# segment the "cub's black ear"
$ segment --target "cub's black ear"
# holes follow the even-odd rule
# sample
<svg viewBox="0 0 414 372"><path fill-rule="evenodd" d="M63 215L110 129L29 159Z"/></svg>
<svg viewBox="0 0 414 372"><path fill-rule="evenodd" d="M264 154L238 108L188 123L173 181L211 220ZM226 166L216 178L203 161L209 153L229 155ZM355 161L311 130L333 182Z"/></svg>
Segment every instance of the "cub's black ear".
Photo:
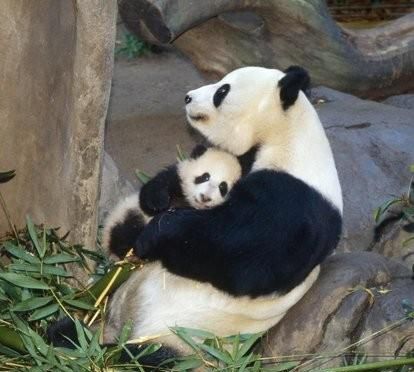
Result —
<svg viewBox="0 0 414 372"><path fill-rule="evenodd" d="M197 145L196 145L192 151L190 156L192 159L196 159L203 155L207 150L207 147L203 145L199 144Z"/></svg>
<svg viewBox="0 0 414 372"><path fill-rule="evenodd" d="M309 88L310 84L310 78L308 72L304 69L298 66L289 66L284 72L287 74L279 81L278 85L280 88L280 97L282 104L283 110L287 110L291 106L294 104L298 96L300 90L306 93Z"/></svg>

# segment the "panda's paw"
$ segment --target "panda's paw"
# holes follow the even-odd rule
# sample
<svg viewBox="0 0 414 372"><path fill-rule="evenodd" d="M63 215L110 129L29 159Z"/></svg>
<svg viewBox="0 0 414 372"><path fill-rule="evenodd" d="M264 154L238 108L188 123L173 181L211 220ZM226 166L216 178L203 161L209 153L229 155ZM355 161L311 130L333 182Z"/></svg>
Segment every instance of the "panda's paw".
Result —
<svg viewBox="0 0 414 372"><path fill-rule="evenodd" d="M140 193L140 205L142 210L146 213L152 216L160 213L165 211L169 209L171 200L168 190L161 188L149 185L145 185L142 189Z"/></svg>

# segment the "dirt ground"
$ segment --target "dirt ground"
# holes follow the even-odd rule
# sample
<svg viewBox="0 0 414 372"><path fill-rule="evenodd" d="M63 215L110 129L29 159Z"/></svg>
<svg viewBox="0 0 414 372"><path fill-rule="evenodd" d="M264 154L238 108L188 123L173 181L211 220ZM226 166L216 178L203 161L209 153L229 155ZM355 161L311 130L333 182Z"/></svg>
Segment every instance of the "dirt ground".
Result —
<svg viewBox="0 0 414 372"><path fill-rule="evenodd" d="M120 170L121 174L136 185L138 184L134 171L138 168L150 174L155 174L161 167L174 163L177 143L186 151L190 151L194 143L186 130L186 122L184 112L184 98L187 91L194 89L206 83L205 79L200 75L190 61L173 50L169 50L158 54L148 54L133 60L128 60L124 58L116 58L110 103L106 127L105 146L106 150L112 157Z"/></svg>

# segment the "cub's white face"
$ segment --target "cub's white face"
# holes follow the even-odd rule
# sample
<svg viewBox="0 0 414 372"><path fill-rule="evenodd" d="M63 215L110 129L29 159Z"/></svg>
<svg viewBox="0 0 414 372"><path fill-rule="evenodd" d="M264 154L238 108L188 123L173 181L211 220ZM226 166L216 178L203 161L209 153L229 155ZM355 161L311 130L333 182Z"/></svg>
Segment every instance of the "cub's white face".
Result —
<svg viewBox="0 0 414 372"><path fill-rule="evenodd" d="M278 82L285 74L279 70L256 67L244 67L230 73L217 83L205 86L187 93L186 100L186 112L189 123L212 143L236 155L241 155L258 143L265 125L272 119L269 115L276 119L284 115L279 96Z"/></svg>
<svg viewBox="0 0 414 372"><path fill-rule="evenodd" d="M178 173L181 180L181 184L185 198L190 205L197 209L201 209L210 208L220 204L226 199L229 192L235 183L241 176L241 167L236 157L226 152L215 149L207 149L205 153L196 159L191 158L183 161L178 164Z"/></svg>

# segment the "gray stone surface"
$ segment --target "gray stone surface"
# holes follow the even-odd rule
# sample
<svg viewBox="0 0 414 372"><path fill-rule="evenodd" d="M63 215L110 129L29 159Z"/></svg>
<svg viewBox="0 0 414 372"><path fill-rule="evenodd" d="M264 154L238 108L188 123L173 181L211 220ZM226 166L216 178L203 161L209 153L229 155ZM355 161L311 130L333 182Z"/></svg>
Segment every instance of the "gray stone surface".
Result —
<svg viewBox="0 0 414 372"><path fill-rule="evenodd" d="M393 355L402 339L413 332L412 322L408 321L377 337L370 339L372 334L404 318L405 311L402 305L403 299L414 304L414 282L408 269L398 263L374 253L356 252L345 254L339 254L329 257L322 266L321 274L314 286L268 334L261 344L266 356L290 355L314 353L319 354L327 353L340 355L348 347L356 342L366 338L366 342L347 350L373 355ZM315 369L341 364L341 358L323 360L315 360L306 367ZM401 351L402 355L414 347L414 340L411 338Z"/></svg>
<svg viewBox="0 0 414 372"><path fill-rule="evenodd" d="M109 154L105 151L104 156L103 167L102 171L101 190L99 204L99 224L103 224L105 218L110 210L124 197L138 191L136 190L128 180L120 175L119 170L117 166Z"/></svg>
<svg viewBox="0 0 414 372"><path fill-rule="evenodd" d="M108 115L105 142L105 148L119 167L121 174L136 186L139 185L134 172L138 168L154 175L162 167L173 163L176 158L176 145L180 145L185 151L189 152L194 144L186 129L186 122L184 110L184 97L186 92L206 83L189 61L175 52L168 51L160 54L150 54L131 61L120 58L116 59L110 105Z"/></svg>
<svg viewBox="0 0 414 372"><path fill-rule="evenodd" d="M370 249L374 252L381 254L387 257L392 257L398 260L410 269L414 267L414 233L412 232L406 231L409 225L405 219L401 219L396 221L391 221L384 229L383 228L378 240Z"/></svg>
<svg viewBox="0 0 414 372"><path fill-rule="evenodd" d="M404 94L402 95L398 95L389 97L382 102L382 103L390 105L397 107L414 110L414 94Z"/></svg>
<svg viewBox="0 0 414 372"><path fill-rule="evenodd" d="M1 187L14 221L20 228L24 223L24 216L29 213L36 222L62 226L62 231L71 230L70 238L89 247L94 247L97 228L97 206L102 157L104 124L108 104L113 63L113 50L115 38L116 0L67 1L63 0L50 0L31 2L20 0L6 0L1 3L0 22L0 87L0 146L1 150L0 169L16 169L17 176L13 181ZM0 215L0 233L8 228L2 212Z"/></svg>
<svg viewBox="0 0 414 372"><path fill-rule="evenodd" d="M315 88L312 94L314 102L324 98L325 102L316 107L331 143L335 158L343 191L344 201L344 232L340 250L348 251L365 249L370 245L374 224L373 213L376 208L395 195L400 195L406 191L411 177L409 167L414 161L414 111L361 99L326 88Z"/></svg>

